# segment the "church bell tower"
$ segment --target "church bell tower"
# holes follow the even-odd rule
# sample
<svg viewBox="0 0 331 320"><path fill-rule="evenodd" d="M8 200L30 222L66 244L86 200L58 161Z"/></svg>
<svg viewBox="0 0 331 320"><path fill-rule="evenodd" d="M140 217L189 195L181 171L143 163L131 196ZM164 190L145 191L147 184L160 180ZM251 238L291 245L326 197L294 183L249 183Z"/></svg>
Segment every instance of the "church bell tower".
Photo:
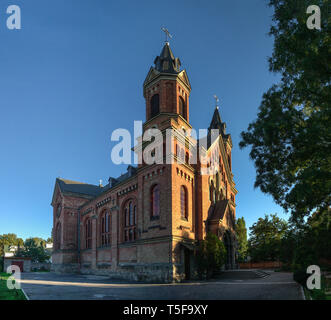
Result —
<svg viewBox="0 0 331 320"><path fill-rule="evenodd" d="M155 58L153 67L151 67L144 82L143 91L146 102L146 122L150 121L161 114L178 115L189 124L189 97L191 88L186 71L181 69L181 63L179 58L175 58L168 42L165 42L160 55Z"/></svg>

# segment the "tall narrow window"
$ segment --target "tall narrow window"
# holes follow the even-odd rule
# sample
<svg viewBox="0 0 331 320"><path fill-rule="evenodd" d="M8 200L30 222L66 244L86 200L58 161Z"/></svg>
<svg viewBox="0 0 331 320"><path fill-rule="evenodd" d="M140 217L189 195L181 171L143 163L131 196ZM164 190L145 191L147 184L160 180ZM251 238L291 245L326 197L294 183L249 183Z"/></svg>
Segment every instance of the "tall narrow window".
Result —
<svg viewBox="0 0 331 320"><path fill-rule="evenodd" d="M101 220L101 245L102 247L106 247L111 245L111 216L109 212L107 211L103 213Z"/></svg>
<svg viewBox="0 0 331 320"><path fill-rule="evenodd" d="M158 185L154 185L151 190L151 218L154 218L159 216L160 212L160 207L159 203L160 199L159 198L160 194L159 191L159 187Z"/></svg>
<svg viewBox="0 0 331 320"><path fill-rule="evenodd" d="M183 186L181 186L180 193L180 203L181 217L185 219L188 219L188 204L187 189Z"/></svg>
<svg viewBox="0 0 331 320"><path fill-rule="evenodd" d="M90 218L88 218L85 223L85 247L86 249L90 249L92 246L92 222Z"/></svg>
<svg viewBox="0 0 331 320"><path fill-rule="evenodd" d="M186 105L183 98L181 97L179 97L179 114L185 119L187 119L187 114Z"/></svg>
<svg viewBox="0 0 331 320"><path fill-rule="evenodd" d="M159 96L160 95L156 94L151 98L150 107L151 105L151 118L155 117L160 111L159 110Z"/></svg>
<svg viewBox="0 0 331 320"><path fill-rule="evenodd" d="M59 250L61 249L61 223L58 223L56 230L56 234L55 238L56 242L56 249Z"/></svg>
<svg viewBox="0 0 331 320"><path fill-rule="evenodd" d="M137 209L136 205L134 205L133 201L129 200L126 204L124 208L124 242L136 241L137 237L136 229L137 221Z"/></svg>

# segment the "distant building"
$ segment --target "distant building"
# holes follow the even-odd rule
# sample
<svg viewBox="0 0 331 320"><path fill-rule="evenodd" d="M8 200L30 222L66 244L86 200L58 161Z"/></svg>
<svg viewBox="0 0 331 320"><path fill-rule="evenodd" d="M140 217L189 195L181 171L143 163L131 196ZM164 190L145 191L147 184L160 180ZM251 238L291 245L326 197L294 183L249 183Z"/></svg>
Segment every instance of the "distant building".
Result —
<svg viewBox="0 0 331 320"><path fill-rule="evenodd" d="M4 257L14 257L16 253L18 250L18 246L14 246L6 245L4 247Z"/></svg>

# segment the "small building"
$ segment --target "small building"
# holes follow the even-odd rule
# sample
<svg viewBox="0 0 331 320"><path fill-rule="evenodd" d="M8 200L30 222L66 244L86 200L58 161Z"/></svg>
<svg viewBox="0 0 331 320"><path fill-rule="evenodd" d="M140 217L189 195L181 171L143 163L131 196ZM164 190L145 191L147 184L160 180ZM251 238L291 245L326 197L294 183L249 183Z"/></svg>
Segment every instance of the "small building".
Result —
<svg viewBox="0 0 331 320"><path fill-rule="evenodd" d="M22 273L23 272L30 272L31 270L31 258L27 257L4 257L4 272L6 272L8 267L12 265L15 265L19 267Z"/></svg>
<svg viewBox="0 0 331 320"><path fill-rule="evenodd" d="M5 245L4 248L4 256L7 257L13 257L16 253L18 250L18 246L9 245Z"/></svg>

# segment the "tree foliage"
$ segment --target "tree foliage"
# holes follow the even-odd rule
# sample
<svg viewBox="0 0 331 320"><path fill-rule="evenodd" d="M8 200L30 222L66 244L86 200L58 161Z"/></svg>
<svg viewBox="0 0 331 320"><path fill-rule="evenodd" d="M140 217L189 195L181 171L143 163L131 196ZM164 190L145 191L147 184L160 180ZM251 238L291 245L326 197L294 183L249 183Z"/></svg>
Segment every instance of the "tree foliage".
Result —
<svg viewBox="0 0 331 320"><path fill-rule="evenodd" d="M250 123L246 132L242 132L241 137L240 148L251 146L250 157L254 162L257 172L255 186L260 188L263 192L272 195L275 201L285 209L291 211L291 220L300 222L306 216L315 210L325 211L330 205L331 185L331 139L330 120L331 108L330 104L331 98L330 80L331 74L331 50L330 31L331 23L328 13L328 0L270 0L269 5L274 9L273 22L269 34L274 37L274 47L272 56L269 60L269 71L281 74L281 81L269 89L263 96L257 118L254 122ZM306 12L308 6L313 4L320 5L322 17L321 30L311 30L307 28L306 21L309 16Z"/></svg>
<svg viewBox="0 0 331 320"><path fill-rule="evenodd" d="M247 234L247 230L245 222L244 217L240 218L237 218L235 228L238 244L238 262L243 262L246 260L248 247Z"/></svg>
<svg viewBox="0 0 331 320"><path fill-rule="evenodd" d="M221 267L225 264L226 254L226 250L224 245L222 241L215 235L211 233L208 233L205 240L201 240L196 253L196 257L197 271L200 278L211 278L216 272L220 271Z"/></svg>
<svg viewBox="0 0 331 320"><path fill-rule="evenodd" d="M23 239L17 237L17 235L12 233L8 233L10 234L4 234L0 235L0 257L4 255L4 246L8 245L9 246L15 246L22 247L24 243Z"/></svg>
<svg viewBox="0 0 331 320"><path fill-rule="evenodd" d="M16 252L16 256L21 257L29 257L31 258L33 262L43 262L48 261L50 257L46 250L45 251L46 241L40 238L34 237L36 238L30 238L25 240L24 244L24 248L19 249L17 253Z"/></svg>
<svg viewBox="0 0 331 320"><path fill-rule="evenodd" d="M287 230L288 224L285 220L281 219L275 214L271 214L270 217L266 214L264 218L259 218L257 222L253 224L250 228L249 251L250 258L254 261L272 261L279 260L280 254L281 242Z"/></svg>

